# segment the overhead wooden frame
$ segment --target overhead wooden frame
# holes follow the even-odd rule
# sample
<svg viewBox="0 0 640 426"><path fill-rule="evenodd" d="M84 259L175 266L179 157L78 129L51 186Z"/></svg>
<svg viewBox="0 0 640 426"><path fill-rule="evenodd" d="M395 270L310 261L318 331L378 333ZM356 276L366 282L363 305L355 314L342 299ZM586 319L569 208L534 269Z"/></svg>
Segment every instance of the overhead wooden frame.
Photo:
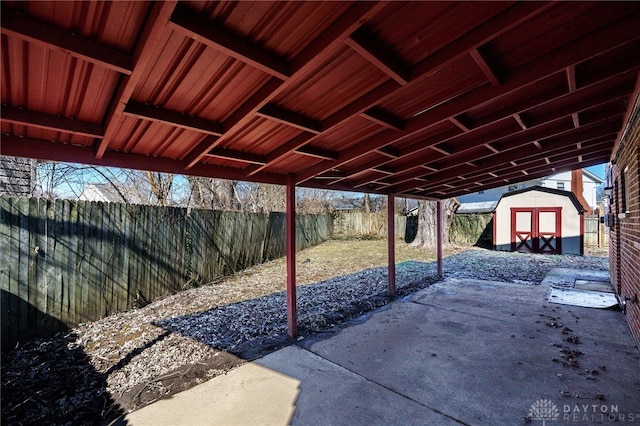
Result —
<svg viewBox="0 0 640 426"><path fill-rule="evenodd" d="M46 2L4 1L2 6L2 154L81 162L284 184L288 175L295 174L295 184L316 188L361 191L437 199L606 161L626 122L630 106L637 101L640 64L639 3L443 2L155 2L64 3L53 8Z"/></svg>

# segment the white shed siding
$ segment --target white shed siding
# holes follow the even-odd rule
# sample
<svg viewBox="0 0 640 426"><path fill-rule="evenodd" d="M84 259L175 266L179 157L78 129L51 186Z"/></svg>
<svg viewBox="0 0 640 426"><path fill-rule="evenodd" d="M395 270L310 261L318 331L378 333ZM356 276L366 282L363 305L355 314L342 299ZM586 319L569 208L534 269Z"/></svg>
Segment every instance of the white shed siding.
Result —
<svg viewBox="0 0 640 426"><path fill-rule="evenodd" d="M562 253L569 254L581 254L581 217L571 199L567 196L533 190L502 198L496 207L495 216L495 240L497 250L511 251L511 208L530 208L553 207L561 207L561 221ZM549 220L552 215L543 215L540 220ZM543 229L549 229L550 225L542 222Z"/></svg>

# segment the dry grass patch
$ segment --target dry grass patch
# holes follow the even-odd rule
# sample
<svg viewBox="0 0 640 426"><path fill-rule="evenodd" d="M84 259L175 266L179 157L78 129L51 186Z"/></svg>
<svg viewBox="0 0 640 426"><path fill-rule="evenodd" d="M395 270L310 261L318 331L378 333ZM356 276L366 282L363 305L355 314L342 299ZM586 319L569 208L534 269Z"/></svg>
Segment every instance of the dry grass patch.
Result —
<svg viewBox="0 0 640 426"><path fill-rule="evenodd" d="M297 252L296 271L298 285L304 285L311 284L334 277L351 274L371 267L387 266L387 240L329 240L319 245ZM286 258L281 258L249 268L223 280L227 283L241 285L250 277L253 289L246 291L251 291L255 297L286 289ZM396 242L396 263L412 260L417 261L428 262L436 260L436 251L414 247L401 241ZM467 247L449 246L444 251L444 256L464 251Z"/></svg>

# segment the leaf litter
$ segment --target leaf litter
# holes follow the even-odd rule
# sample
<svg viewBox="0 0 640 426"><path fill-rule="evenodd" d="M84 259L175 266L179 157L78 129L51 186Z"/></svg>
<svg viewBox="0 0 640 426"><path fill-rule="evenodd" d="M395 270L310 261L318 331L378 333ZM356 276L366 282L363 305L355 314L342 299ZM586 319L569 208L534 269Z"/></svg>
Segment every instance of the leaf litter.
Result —
<svg viewBox="0 0 640 426"><path fill-rule="evenodd" d="M287 335L286 300L286 273L284 258L247 269L232 276L158 300L142 308L112 315L49 338L35 340L2 355L2 421L9 423L75 424L80 423L108 424L133 410L227 372L237 366L291 343ZM298 253L297 280L298 332L304 336L336 330L369 311L388 304L386 260L386 240L333 240ZM552 268L562 267L607 270L607 258L598 256L527 255L464 247L449 247L443 260L444 278L469 278L511 282L526 285L538 285ZM396 252L396 292L398 297L407 296L438 281L434 252L399 243ZM577 356L562 360L572 362Z"/></svg>

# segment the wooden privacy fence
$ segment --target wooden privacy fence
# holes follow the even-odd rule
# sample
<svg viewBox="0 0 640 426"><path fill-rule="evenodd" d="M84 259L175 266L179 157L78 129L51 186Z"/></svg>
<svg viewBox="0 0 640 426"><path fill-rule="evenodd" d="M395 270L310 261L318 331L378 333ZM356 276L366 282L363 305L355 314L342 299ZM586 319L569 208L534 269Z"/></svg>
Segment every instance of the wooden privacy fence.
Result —
<svg viewBox="0 0 640 426"><path fill-rule="evenodd" d="M360 238L364 237L377 238L385 238L387 233L386 213L382 212L367 213L354 211L336 212L334 216L333 233L334 237L345 238ZM469 244L488 248L492 247L493 242L492 213L473 213L471 214L455 214L449 229L449 239L451 243L464 245ZM585 246L608 247L608 233L604 225L600 223L598 215L585 215ZM414 215L408 217L396 215L395 221L396 233L397 238L410 242L414 239L417 225L417 219Z"/></svg>
<svg viewBox="0 0 640 426"><path fill-rule="evenodd" d="M585 246L592 246L604 248L609 246L609 234L603 223L600 222L600 217L597 215L591 214L593 215L585 215L584 225L584 240Z"/></svg>
<svg viewBox="0 0 640 426"><path fill-rule="evenodd" d="M369 213L354 211L341 211L334 214L333 227L333 236L340 238L367 237L374 238L383 238L387 236L387 216L385 212L377 212ZM404 239L405 237L407 222L406 216L395 215L395 234L397 238Z"/></svg>
<svg viewBox="0 0 640 426"><path fill-rule="evenodd" d="M259 214L136 205L79 201L0 197L0 269L2 350L33 337L48 335L86 321L96 320L115 312L131 309L138 302L149 300L226 275L285 254L285 213ZM297 249L303 249L330 238L332 227L331 215L297 215Z"/></svg>

